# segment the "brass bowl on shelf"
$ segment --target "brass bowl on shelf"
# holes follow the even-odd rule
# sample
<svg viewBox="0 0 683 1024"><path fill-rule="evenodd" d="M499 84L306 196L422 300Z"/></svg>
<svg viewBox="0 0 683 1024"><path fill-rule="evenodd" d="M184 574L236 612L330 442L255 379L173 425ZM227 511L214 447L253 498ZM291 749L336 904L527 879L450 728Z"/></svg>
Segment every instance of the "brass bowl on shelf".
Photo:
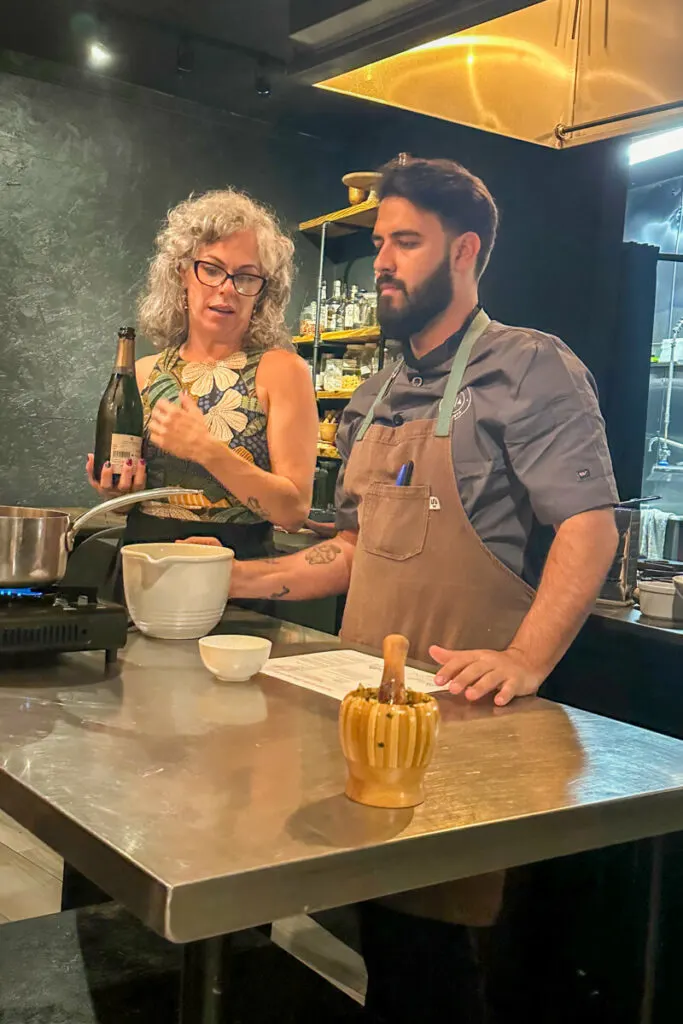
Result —
<svg viewBox="0 0 683 1024"><path fill-rule="evenodd" d="M319 431L320 439L330 445L334 445L338 428L338 423L322 422L320 425Z"/></svg>
<svg viewBox="0 0 683 1024"><path fill-rule="evenodd" d="M377 199L377 194L376 190L381 176L378 172L351 172L343 176L342 183L347 186L349 194L349 202L351 206L357 205L369 199Z"/></svg>

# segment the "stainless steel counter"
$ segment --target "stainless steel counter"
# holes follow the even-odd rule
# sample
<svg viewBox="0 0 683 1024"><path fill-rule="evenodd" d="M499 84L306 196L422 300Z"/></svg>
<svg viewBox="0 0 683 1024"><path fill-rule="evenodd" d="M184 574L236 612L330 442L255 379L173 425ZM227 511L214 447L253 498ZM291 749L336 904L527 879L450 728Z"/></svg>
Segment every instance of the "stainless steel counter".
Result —
<svg viewBox="0 0 683 1024"><path fill-rule="evenodd" d="M354 805L343 796L344 767L336 732L337 703L322 696L263 676L245 685L218 684L202 669L195 642L160 642L133 635L114 672L106 676L101 654L72 655L56 666L0 674L0 806L165 937L182 942L224 933L298 912L311 911L452 878L683 829L683 742L536 699L521 701L503 710L442 696L443 729L424 805L414 811L381 811ZM225 630L272 636L278 654L328 648L338 641L311 630L277 622L238 609L230 612Z"/></svg>
<svg viewBox="0 0 683 1024"><path fill-rule="evenodd" d="M618 632L623 631L649 639L664 643L677 644L683 644L683 624L679 622L649 618L643 614L638 607L632 606L623 607L598 604L592 614L592 619L600 624L610 631Z"/></svg>

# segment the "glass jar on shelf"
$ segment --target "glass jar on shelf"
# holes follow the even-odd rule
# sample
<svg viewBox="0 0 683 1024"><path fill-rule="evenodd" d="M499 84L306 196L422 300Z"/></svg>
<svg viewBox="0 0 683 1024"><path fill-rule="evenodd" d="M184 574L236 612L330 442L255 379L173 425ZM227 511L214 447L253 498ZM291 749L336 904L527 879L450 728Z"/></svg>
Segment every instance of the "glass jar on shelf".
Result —
<svg viewBox="0 0 683 1024"><path fill-rule="evenodd" d="M347 346L343 360L343 370L342 385L341 389L345 392L352 392L361 384L361 357L363 350L363 346L350 345Z"/></svg>
<svg viewBox="0 0 683 1024"><path fill-rule="evenodd" d="M363 345L360 354L360 373L361 381L364 381L376 373L378 369L378 344L368 343Z"/></svg>
<svg viewBox="0 0 683 1024"><path fill-rule="evenodd" d="M312 336L315 331L315 325L317 310L317 302L313 300L302 309L299 327L299 334L302 336Z"/></svg>
<svg viewBox="0 0 683 1024"><path fill-rule="evenodd" d="M326 354L323 358L322 371L322 390L326 392L338 392L342 390L343 372L343 360L330 354Z"/></svg>

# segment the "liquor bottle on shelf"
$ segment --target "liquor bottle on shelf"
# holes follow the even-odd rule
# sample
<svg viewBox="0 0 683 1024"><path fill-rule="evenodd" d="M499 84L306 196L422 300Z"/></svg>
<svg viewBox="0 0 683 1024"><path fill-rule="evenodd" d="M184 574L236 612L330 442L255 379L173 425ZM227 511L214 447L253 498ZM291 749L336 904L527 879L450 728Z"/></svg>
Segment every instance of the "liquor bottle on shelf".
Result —
<svg viewBox="0 0 683 1024"><path fill-rule="evenodd" d="M360 328L365 326L365 322L367 313L367 293L365 289L360 289L357 298L357 318L356 327Z"/></svg>
<svg viewBox="0 0 683 1024"><path fill-rule="evenodd" d="M377 294L375 292L366 294L366 301L363 326L373 327L377 325Z"/></svg>
<svg viewBox="0 0 683 1024"><path fill-rule="evenodd" d="M358 304L357 297L358 289L356 285L352 285L349 298L348 298L344 308L344 330L352 330L357 327L358 315Z"/></svg>
<svg viewBox="0 0 683 1024"><path fill-rule="evenodd" d="M135 374L135 330L131 327L123 327L118 332L118 343L114 369L99 405L97 418L94 463L94 477L99 482L104 463L111 463L114 485L118 482L123 467L129 460L138 461L141 455L143 428L143 409Z"/></svg>
<svg viewBox="0 0 683 1024"><path fill-rule="evenodd" d="M346 310L348 300L346 288L342 282L341 289L341 294L339 307L337 309L335 319L336 325L335 329L338 333L344 330Z"/></svg>
<svg viewBox="0 0 683 1024"><path fill-rule="evenodd" d="M327 332L333 332L339 330L338 323L339 312L342 307L342 284L340 280L334 280L332 299L327 303Z"/></svg>

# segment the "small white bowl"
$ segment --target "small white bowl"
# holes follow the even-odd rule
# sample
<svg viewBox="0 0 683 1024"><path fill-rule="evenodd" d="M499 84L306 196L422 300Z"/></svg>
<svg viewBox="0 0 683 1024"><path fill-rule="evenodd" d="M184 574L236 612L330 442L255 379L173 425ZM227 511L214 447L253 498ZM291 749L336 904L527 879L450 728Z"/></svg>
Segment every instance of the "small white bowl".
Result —
<svg viewBox="0 0 683 1024"><path fill-rule="evenodd" d="M271 653L272 644L270 640L256 636L227 634L204 637L198 641L201 659L206 668L221 681L230 682L245 682L261 671Z"/></svg>

